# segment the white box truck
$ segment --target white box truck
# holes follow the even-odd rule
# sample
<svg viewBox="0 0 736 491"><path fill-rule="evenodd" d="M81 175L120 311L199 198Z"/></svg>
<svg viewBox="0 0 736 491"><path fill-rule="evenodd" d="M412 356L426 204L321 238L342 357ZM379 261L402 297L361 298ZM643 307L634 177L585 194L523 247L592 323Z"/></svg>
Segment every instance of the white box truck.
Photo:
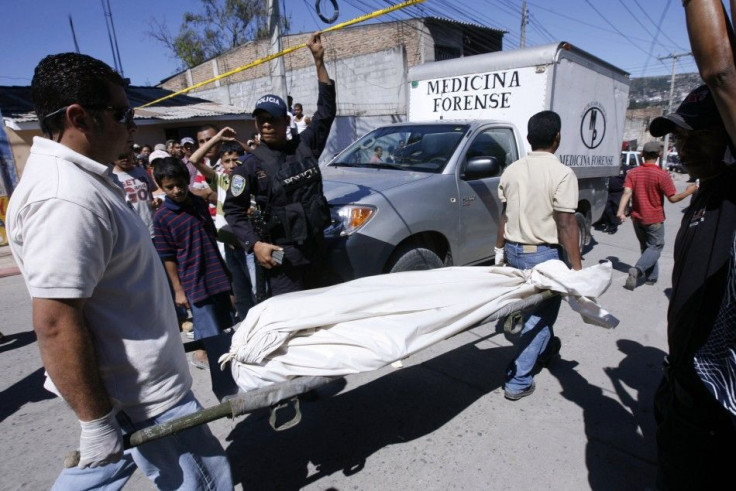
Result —
<svg viewBox="0 0 736 491"><path fill-rule="evenodd" d="M408 120L414 122L462 119L491 119L511 122L518 128L527 151L531 149L526 139L527 122L532 115L543 110L554 110L562 119L561 144L556 154L562 162L573 169L579 180L580 198L578 211L586 221L586 244L589 239L590 224L601 218L607 196L607 177L618 175L630 81L627 73L567 43L560 43L492 53L418 65L409 70L409 99Z"/></svg>
<svg viewBox="0 0 736 491"><path fill-rule="evenodd" d="M572 167L579 179L580 198L576 217L581 234L581 250L590 238L590 224L601 216L606 201L608 176L618 174L629 79L626 73L565 43L475 56L420 65L409 70L409 122L378 127L353 143L322 168L324 187L334 220L325 232L329 246L331 266L342 280L382 273L440 267L444 265L471 265L492 261L500 208L497 190L500 176L505 168L530 150L526 138L527 121L533 114L546 109L556 110L562 118L562 142L557 154L562 162Z"/></svg>

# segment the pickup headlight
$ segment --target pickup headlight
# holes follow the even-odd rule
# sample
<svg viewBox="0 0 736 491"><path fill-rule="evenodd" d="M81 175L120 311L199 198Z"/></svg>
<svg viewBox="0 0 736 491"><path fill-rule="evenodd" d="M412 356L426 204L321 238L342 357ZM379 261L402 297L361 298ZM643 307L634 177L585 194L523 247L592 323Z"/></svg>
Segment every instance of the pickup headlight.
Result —
<svg viewBox="0 0 736 491"><path fill-rule="evenodd" d="M375 207L364 205L347 205L340 207L331 209L332 222L324 231L326 237L338 237L351 235L362 227L374 217L377 211Z"/></svg>

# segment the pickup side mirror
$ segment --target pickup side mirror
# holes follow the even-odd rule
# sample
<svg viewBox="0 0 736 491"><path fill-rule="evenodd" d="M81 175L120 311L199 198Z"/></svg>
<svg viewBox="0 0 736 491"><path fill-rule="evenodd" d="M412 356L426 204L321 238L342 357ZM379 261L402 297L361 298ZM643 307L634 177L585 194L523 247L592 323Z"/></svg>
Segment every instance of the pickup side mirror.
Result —
<svg viewBox="0 0 736 491"><path fill-rule="evenodd" d="M473 180L498 176L501 172L501 166L497 158L492 156L480 156L468 159L464 171L462 175L462 179L466 180Z"/></svg>

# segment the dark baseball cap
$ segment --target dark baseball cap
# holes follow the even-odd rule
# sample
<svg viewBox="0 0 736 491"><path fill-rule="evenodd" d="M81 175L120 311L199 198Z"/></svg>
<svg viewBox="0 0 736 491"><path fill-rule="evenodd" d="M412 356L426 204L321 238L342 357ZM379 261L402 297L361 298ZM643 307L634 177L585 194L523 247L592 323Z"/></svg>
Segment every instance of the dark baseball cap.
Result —
<svg viewBox="0 0 736 491"><path fill-rule="evenodd" d="M723 124L711 93L707 85L701 85L690 93L683 101L674 113L658 117L653 120L650 125L650 134L655 137L660 137L672 132L678 127L687 130L697 130L707 128L719 124Z"/></svg>
<svg viewBox="0 0 736 491"><path fill-rule="evenodd" d="M275 117L282 117L286 116L287 110L286 104L279 96L272 94L267 94L258 99L256 106L252 114L254 118L259 112L264 111Z"/></svg>

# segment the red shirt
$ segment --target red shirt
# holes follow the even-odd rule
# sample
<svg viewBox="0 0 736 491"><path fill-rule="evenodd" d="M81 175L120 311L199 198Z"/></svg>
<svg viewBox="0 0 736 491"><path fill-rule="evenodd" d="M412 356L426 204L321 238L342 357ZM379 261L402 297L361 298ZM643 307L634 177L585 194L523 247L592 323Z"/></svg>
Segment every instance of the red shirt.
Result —
<svg viewBox="0 0 736 491"><path fill-rule="evenodd" d="M624 187L632 189L632 207L631 218L645 225L664 222L665 218L663 202L665 196L669 197L676 194L676 189L672 180L668 173L655 164L645 164L627 171Z"/></svg>

